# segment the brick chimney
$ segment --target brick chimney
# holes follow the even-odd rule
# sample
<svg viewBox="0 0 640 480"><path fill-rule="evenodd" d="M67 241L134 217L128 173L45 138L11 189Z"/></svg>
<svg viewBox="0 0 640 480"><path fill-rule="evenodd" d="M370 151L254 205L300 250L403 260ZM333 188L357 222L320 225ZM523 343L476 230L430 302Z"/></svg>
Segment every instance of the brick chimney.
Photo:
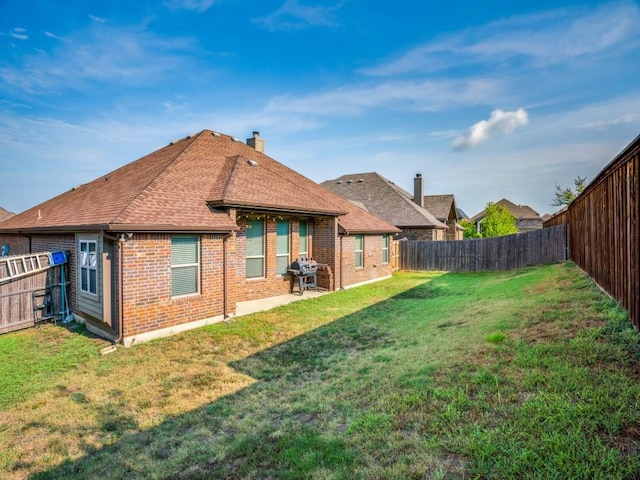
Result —
<svg viewBox="0 0 640 480"><path fill-rule="evenodd" d="M259 137L259 132L257 131L253 131L253 136L246 141L247 145L253 148L257 151L261 153L265 152L265 140Z"/></svg>
<svg viewBox="0 0 640 480"><path fill-rule="evenodd" d="M420 173L417 173L414 179L414 202L421 207L424 207L424 181Z"/></svg>

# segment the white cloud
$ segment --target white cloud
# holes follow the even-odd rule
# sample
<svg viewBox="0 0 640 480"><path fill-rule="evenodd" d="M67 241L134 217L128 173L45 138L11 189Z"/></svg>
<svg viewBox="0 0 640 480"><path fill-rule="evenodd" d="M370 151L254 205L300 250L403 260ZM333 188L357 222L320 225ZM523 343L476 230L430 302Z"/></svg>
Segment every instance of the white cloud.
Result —
<svg viewBox="0 0 640 480"><path fill-rule="evenodd" d="M586 128L605 129L609 127L624 124L640 121L640 114L625 114L623 115L605 120L589 122L578 126L581 128Z"/></svg>
<svg viewBox="0 0 640 480"><path fill-rule="evenodd" d="M50 38L52 38L58 40L61 38L59 37L53 33L45 30L44 35Z"/></svg>
<svg viewBox="0 0 640 480"><path fill-rule="evenodd" d="M308 6L299 4L297 0L286 0L284 4L278 9L266 17L254 19L254 21L268 30L272 31L285 30L296 30L304 28L308 26L321 27L328 27L335 26L336 22L333 12L341 6L340 4L332 7Z"/></svg>
<svg viewBox="0 0 640 480"><path fill-rule="evenodd" d="M489 23L483 26L466 30L419 46L405 53L398 58L360 72L371 75L394 75L417 71L432 71L441 70L464 64L482 63L493 64L512 60L517 61L526 60L535 65L565 64L573 59L588 56L620 53L638 45L637 25L640 21L640 8L635 2L622 2L605 4L592 10L574 9L553 10L540 14L516 17Z"/></svg>
<svg viewBox="0 0 640 480"><path fill-rule="evenodd" d="M26 34L27 30L23 28L19 27L15 27L9 35L13 38L20 40L25 40L29 38L30 37Z"/></svg>
<svg viewBox="0 0 640 480"><path fill-rule="evenodd" d="M95 22L102 23L106 23L106 19L104 18L98 17L90 14L89 17L89 18Z"/></svg>
<svg viewBox="0 0 640 480"><path fill-rule="evenodd" d="M137 85L163 78L183 70L187 64L191 64L196 61L186 53L192 53L196 46L194 38L173 38L161 37L140 27L112 27L104 23L94 22L86 29L78 31L67 37L59 38L60 42L52 46L50 51L25 55L19 64L0 68L0 80L30 93L51 93L63 88L76 88L84 82L99 80L116 80L122 84ZM53 38L57 38L52 34L47 34Z"/></svg>
<svg viewBox="0 0 640 480"><path fill-rule="evenodd" d="M172 9L181 9L195 11L201 13L205 12L212 6L216 3L216 0L172 0L165 2L165 6Z"/></svg>
<svg viewBox="0 0 640 480"><path fill-rule="evenodd" d="M371 85L351 85L308 95L282 95L272 98L266 106L266 111L282 111L326 116L335 115L358 115L367 110L378 108L397 109L409 111L437 111L453 105L479 104L501 95L502 85L500 80L472 79L457 79L437 80L392 81Z"/></svg>
<svg viewBox="0 0 640 480"><path fill-rule="evenodd" d="M515 111L506 112L500 109L492 111L488 120L482 120L471 126L466 133L454 139L452 143L453 150L465 150L476 146L499 134L510 133L514 131L517 127L526 125L529 121L527 111L521 108Z"/></svg>

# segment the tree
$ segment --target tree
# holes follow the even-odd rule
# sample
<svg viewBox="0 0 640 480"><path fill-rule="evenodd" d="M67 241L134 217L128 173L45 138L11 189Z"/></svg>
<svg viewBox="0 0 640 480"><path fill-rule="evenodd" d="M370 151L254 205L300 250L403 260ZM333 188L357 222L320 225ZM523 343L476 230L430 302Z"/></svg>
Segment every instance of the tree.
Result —
<svg viewBox="0 0 640 480"><path fill-rule="evenodd" d="M479 238L482 236L477 230L475 223L473 223L468 220L461 220L460 224L464 228L463 237L466 238Z"/></svg>
<svg viewBox="0 0 640 480"><path fill-rule="evenodd" d="M586 177L582 177L578 176L574 181L575 191L569 187L563 188L556 183L555 186L556 190L551 205L557 207L570 205L577 196L585 189L586 185Z"/></svg>
<svg viewBox="0 0 640 480"><path fill-rule="evenodd" d="M513 234L518 233L518 229L516 225L516 217L505 208L490 201L487 205L485 210L486 214L481 223L481 228L482 236L487 238Z"/></svg>

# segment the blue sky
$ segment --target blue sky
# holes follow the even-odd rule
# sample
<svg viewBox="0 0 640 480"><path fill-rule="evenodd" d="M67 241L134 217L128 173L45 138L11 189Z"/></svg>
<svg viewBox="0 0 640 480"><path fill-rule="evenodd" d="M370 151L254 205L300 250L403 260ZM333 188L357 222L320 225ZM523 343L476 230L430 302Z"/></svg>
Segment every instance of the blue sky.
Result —
<svg viewBox="0 0 640 480"><path fill-rule="evenodd" d="M423 173L426 194L454 193L459 206L471 216L502 197L544 213L550 212L555 183L568 187L578 175L591 179L640 132L640 4L635 1L604 2L520 1L375 2L360 0L313 2L305 0L234 0L100 1L0 0L0 206L17 213L132 161L179 138L210 128L245 140L256 129L266 141L266 154L318 182L346 174L376 171L411 192L415 173Z"/></svg>

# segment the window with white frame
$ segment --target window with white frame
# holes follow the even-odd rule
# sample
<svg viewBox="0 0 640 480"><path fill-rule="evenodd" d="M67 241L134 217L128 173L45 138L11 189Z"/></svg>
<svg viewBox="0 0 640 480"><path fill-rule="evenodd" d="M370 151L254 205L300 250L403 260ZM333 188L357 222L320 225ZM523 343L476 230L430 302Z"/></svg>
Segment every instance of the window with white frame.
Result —
<svg viewBox="0 0 640 480"><path fill-rule="evenodd" d="M363 235L355 235L355 267L358 268L363 267L364 255L364 239Z"/></svg>
<svg viewBox="0 0 640 480"><path fill-rule="evenodd" d="M290 222L287 220L276 220L276 233L277 237L276 244L276 274L281 275L286 274L290 263Z"/></svg>
<svg viewBox="0 0 640 480"><path fill-rule="evenodd" d="M389 262L389 235L383 235L382 238L382 263L385 264Z"/></svg>
<svg viewBox="0 0 640 480"><path fill-rule="evenodd" d="M173 236L171 239L171 249L172 297L177 297L199 293L200 264L199 259L199 238L196 236Z"/></svg>
<svg viewBox="0 0 640 480"><path fill-rule="evenodd" d="M305 220L299 220L299 242L298 257L301 259L308 259L308 222Z"/></svg>
<svg viewBox="0 0 640 480"><path fill-rule="evenodd" d="M248 219L246 227L246 278L259 278L265 276L265 233L264 220L254 220Z"/></svg>
<svg viewBox="0 0 640 480"><path fill-rule="evenodd" d="M80 252L80 256L79 260L80 266L80 291L87 293L97 295L97 241L93 240L82 240L79 242Z"/></svg>

